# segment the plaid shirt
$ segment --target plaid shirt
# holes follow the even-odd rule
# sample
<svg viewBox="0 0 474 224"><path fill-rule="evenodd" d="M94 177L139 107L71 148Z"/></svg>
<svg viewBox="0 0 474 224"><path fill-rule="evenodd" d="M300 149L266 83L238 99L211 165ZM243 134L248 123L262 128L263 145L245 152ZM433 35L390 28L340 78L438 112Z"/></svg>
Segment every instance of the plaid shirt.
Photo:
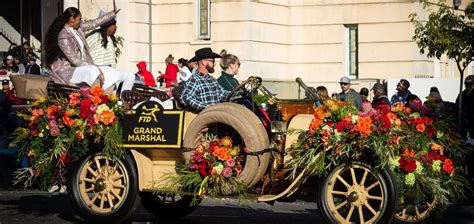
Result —
<svg viewBox="0 0 474 224"><path fill-rule="evenodd" d="M215 78L210 75L205 75L201 73L196 74L191 76L191 77L186 83L183 91L181 96L181 100L184 104L189 106L195 110L202 111L206 106L218 103L224 101L226 97L230 92L223 89L219 84Z"/></svg>

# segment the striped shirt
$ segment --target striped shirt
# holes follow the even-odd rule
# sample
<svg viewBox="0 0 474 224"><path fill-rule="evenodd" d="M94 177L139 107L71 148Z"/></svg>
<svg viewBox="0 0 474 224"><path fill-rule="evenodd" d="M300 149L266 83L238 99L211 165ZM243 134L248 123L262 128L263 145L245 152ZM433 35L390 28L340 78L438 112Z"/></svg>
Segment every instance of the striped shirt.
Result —
<svg viewBox="0 0 474 224"><path fill-rule="evenodd" d="M102 37L100 33L101 32L95 32L87 37L87 42L89 46L90 50L90 53L92 57L94 64L99 65L104 65L109 66L116 67L116 58L115 54L116 48L113 44L113 43L112 39L108 36L107 37L108 40L106 48L103 48L102 43Z"/></svg>
<svg viewBox="0 0 474 224"><path fill-rule="evenodd" d="M218 103L223 102L227 96L230 92L223 89L214 77L210 75L204 75L200 73L191 76L186 83L183 91L181 96L181 100L184 104L189 106L195 110L199 111L204 110L206 106Z"/></svg>

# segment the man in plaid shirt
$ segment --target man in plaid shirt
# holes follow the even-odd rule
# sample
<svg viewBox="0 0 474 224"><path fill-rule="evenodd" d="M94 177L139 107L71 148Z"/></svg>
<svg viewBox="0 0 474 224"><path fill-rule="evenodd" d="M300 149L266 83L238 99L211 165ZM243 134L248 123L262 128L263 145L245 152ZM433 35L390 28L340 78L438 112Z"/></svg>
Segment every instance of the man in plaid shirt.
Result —
<svg viewBox="0 0 474 224"><path fill-rule="evenodd" d="M221 58L221 56L211 51L211 48L201 48L195 52L195 56L188 61L193 62L198 62L198 67L197 74L192 75L190 79L186 83L181 96L181 102L186 105L197 111L200 111L211 105L218 103L223 102L230 92L223 89L214 77L209 74L214 72L215 58Z"/></svg>

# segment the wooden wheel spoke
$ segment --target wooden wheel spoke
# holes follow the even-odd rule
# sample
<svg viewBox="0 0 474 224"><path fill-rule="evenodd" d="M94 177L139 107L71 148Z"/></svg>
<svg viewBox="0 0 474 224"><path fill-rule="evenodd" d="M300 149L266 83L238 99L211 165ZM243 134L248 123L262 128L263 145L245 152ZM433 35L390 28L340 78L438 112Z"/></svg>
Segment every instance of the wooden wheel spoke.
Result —
<svg viewBox="0 0 474 224"><path fill-rule="evenodd" d="M96 158L94 159L96 166L96 167L99 173L101 172L101 167L100 162L98 158Z"/></svg>
<svg viewBox="0 0 474 224"><path fill-rule="evenodd" d="M348 204L348 201L346 200L342 202L335 207L335 210L338 210L342 207Z"/></svg>
<svg viewBox="0 0 474 224"><path fill-rule="evenodd" d="M101 195L100 204L99 208L103 209L104 208L105 196L103 195Z"/></svg>
<svg viewBox="0 0 474 224"><path fill-rule="evenodd" d="M362 179L360 183L361 186L364 186L365 182L368 172L367 170L364 170L364 173Z"/></svg>
<svg viewBox="0 0 474 224"><path fill-rule="evenodd" d="M367 207L368 210L374 215L378 214L377 213L372 207L369 203L365 203L364 206Z"/></svg>
<svg viewBox="0 0 474 224"><path fill-rule="evenodd" d="M355 207L356 206L352 205L349 210L348 214L345 219L345 221L349 221L351 217Z"/></svg>
<svg viewBox="0 0 474 224"><path fill-rule="evenodd" d="M342 177L338 175L337 178L340 182L341 182L348 188L352 187L342 178Z"/></svg>
<svg viewBox="0 0 474 224"><path fill-rule="evenodd" d="M93 206L94 202L95 202L99 195L98 193L95 193L91 200L89 205L90 207Z"/></svg>
<svg viewBox="0 0 474 224"><path fill-rule="evenodd" d="M118 180L124 177L124 176L125 175L121 174L117 176L112 179L114 181Z"/></svg>
<svg viewBox="0 0 474 224"><path fill-rule="evenodd" d="M331 191L331 194L336 195L338 195L347 196L347 192L337 191Z"/></svg>
<svg viewBox="0 0 474 224"><path fill-rule="evenodd" d="M358 208L359 217L360 223L365 223L363 213L363 206L361 205L359 205Z"/></svg>
<svg viewBox="0 0 474 224"><path fill-rule="evenodd" d="M112 190L111 192L114 197L119 201L123 200L122 199L116 192Z"/></svg>
<svg viewBox="0 0 474 224"><path fill-rule="evenodd" d="M379 196L377 196L367 195L367 199L377 200L382 201L383 199L383 197Z"/></svg>
<svg viewBox="0 0 474 224"><path fill-rule="evenodd" d="M114 184L112 184L113 188L124 189L125 189L125 186L121 184L120 185Z"/></svg>
<svg viewBox="0 0 474 224"><path fill-rule="evenodd" d="M353 183L353 185L357 185L357 178L356 177L354 168L351 167L350 170L351 175Z"/></svg>
<svg viewBox="0 0 474 224"><path fill-rule="evenodd" d="M92 188L85 189L85 191L83 192L88 193L94 191L95 187L90 187Z"/></svg>
<svg viewBox="0 0 474 224"><path fill-rule="evenodd" d="M112 208L114 207L114 202L113 204L112 198L110 192L108 192L107 195L108 201L111 209Z"/></svg>
<svg viewBox="0 0 474 224"><path fill-rule="evenodd" d="M99 176L97 175L99 174L95 171L89 166L86 168L87 170L88 171L95 177Z"/></svg>
<svg viewBox="0 0 474 224"><path fill-rule="evenodd" d="M86 182L93 183L94 183L96 182L92 179L86 178L81 179Z"/></svg>
<svg viewBox="0 0 474 224"><path fill-rule="evenodd" d="M374 183L368 187L366 189L367 192L371 190L371 189L380 184L378 181Z"/></svg>

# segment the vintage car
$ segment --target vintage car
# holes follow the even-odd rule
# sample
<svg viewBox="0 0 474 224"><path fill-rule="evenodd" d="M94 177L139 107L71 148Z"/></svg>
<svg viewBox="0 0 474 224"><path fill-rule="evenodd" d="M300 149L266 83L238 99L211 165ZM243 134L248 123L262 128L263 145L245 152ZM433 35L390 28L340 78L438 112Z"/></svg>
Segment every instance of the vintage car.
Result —
<svg viewBox="0 0 474 224"><path fill-rule="evenodd" d="M142 205L152 213L161 218L179 218L187 215L197 208L196 204L191 205L192 195L164 194L156 193L155 184L174 171L176 163L188 161L203 135L210 133L219 135L223 133L231 134L241 145L245 145L250 151L246 154L243 168L238 177L245 185L247 189L246 199L266 202L294 200L298 198L315 201L322 216L328 223L390 223L400 209L398 187L388 167L377 167L373 160L348 160L333 168L323 177L308 177L307 169L301 169L293 179L289 179L288 164L292 158L286 151L299 139L300 134L287 131L293 129L307 130L313 117L314 99L291 100L277 99L263 85L260 77L250 77L231 92L227 102L213 105L198 113L181 107L176 101L173 109L164 109L160 103L146 100L148 96L153 96L166 100L167 96L162 92L142 86L122 95L125 106L129 108L122 121L123 133L123 146L128 150L124 158L112 159L100 152L88 154L74 163L68 181L68 192L73 205L79 215L89 222L106 223L116 223L124 221L133 213L138 195L140 195ZM395 217L397 222L417 222L431 218L433 209L425 207L422 215L417 209L415 214L401 213ZM268 98L269 107L266 116L262 115L261 109L252 102L252 97L257 91ZM49 83L49 94L63 95L78 90L74 87L63 86ZM250 100L250 104L242 105L242 99Z"/></svg>

